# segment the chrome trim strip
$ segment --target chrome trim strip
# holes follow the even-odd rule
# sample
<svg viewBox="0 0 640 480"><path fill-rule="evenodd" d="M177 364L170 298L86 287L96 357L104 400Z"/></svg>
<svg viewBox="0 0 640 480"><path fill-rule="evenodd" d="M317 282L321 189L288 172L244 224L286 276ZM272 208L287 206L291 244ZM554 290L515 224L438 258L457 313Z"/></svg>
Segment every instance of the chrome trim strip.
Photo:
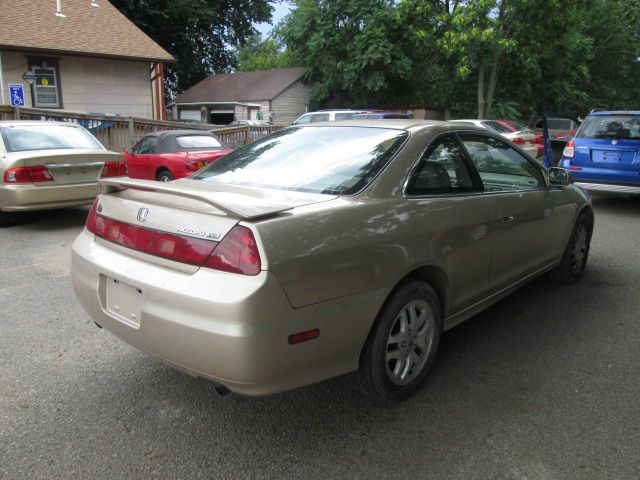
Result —
<svg viewBox="0 0 640 480"><path fill-rule="evenodd" d="M49 163L44 165L49 169L52 170L67 168L72 168L77 167L81 168L92 167L103 167L106 162L87 162L83 163L75 163L57 164Z"/></svg>

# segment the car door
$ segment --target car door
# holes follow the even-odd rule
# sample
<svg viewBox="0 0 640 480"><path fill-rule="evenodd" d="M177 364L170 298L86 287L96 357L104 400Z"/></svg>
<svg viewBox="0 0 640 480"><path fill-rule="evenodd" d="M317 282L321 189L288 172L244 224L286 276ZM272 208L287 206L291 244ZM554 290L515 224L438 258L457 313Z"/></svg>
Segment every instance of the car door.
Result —
<svg viewBox="0 0 640 480"><path fill-rule="evenodd" d="M158 138L154 135L147 135L135 146L127 162L128 173L131 178L150 179L155 181L155 171L151 171L153 167L150 165L151 155L155 154L155 150L158 140Z"/></svg>
<svg viewBox="0 0 640 480"><path fill-rule="evenodd" d="M482 195L480 182L454 133L450 133L438 137L432 141L411 173L405 187L405 198L411 203L415 218L423 219L415 225L425 242L426 263L439 265L446 273L450 287L449 312L453 313L471 305L485 296L489 288L489 274L491 263L492 237L491 226L491 211L488 198Z"/></svg>
<svg viewBox="0 0 640 480"><path fill-rule="evenodd" d="M492 288L499 289L531 274L550 264L560 256L564 247L562 243L573 214L573 207L565 202L563 193L560 189L548 187L541 167L504 142L493 136L481 133L460 132L459 136L483 184L484 196L488 199L492 214L492 230L496 232L491 264L490 283Z"/></svg>

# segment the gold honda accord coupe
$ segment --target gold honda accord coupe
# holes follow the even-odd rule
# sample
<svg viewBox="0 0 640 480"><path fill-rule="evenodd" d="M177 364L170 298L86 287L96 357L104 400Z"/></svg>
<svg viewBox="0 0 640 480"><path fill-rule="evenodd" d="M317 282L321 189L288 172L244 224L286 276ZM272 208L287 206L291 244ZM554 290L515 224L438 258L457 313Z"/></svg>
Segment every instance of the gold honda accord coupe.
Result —
<svg viewBox="0 0 640 480"><path fill-rule="evenodd" d="M70 123L43 121L0 121L0 226L8 225L12 212L29 211L77 206L91 203L98 193L98 177L125 175L125 166L123 157L117 153L108 151L83 127Z"/></svg>
<svg viewBox="0 0 640 480"><path fill-rule="evenodd" d="M126 342L194 376L205 377L234 392L257 395L287 390L351 372L356 386L377 401L403 398L418 390L434 362L442 333L474 315L546 271L562 282L577 282L585 269L594 219L589 197L570 183L568 172L557 168L546 170L508 141L485 130L453 123L404 120L330 122L286 128L243 147L186 178L167 183L126 179L101 180L102 193L93 204L86 226L73 245L72 276L77 298L95 322Z"/></svg>

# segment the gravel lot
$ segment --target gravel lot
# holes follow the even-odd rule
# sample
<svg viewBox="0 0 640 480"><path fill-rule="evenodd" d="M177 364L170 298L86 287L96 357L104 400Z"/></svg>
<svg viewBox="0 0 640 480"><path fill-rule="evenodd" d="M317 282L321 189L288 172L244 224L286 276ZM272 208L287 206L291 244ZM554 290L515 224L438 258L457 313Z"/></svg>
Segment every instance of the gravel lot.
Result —
<svg viewBox="0 0 640 480"><path fill-rule="evenodd" d="M53 478L107 479L124 478L318 478L547 479L639 479L640 471L640 198L595 198L596 226L588 271L580 284L567 287L539 279L444 336L442 352L426 387L412 399L392 407L373 406L352 390L347 378L340 378L283 394L260 398L218 395L210 382L190 378L131 348L93 325L75 300L68 271L71 243L82 227L87 208L27 215L18 225L0 231L0 479Z"/></svg>

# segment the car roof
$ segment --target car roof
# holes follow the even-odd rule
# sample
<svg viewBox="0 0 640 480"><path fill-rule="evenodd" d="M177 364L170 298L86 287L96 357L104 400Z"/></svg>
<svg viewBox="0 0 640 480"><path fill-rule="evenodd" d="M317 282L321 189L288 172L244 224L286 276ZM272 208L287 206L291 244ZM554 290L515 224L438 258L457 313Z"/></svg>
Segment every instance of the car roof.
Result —
<svg viewBox="0 0 640 480"><path fill-rule="evenodd" d="M0 122L0 127L15 126L28 126L51 125L59 125L63 126L78 127L82 125L76 124L77 123L56 121L38 120L5 120Z"/></svg>
<svg viewBox="0 0 640 480"><path fill-rule="evenodd" d="M295 125L294 127L306 128L325 127L358 127L379 128L403 130L412 130L427 127L455 127L454 122L449 122L434 120L408 119L356 119L354 120L344 120L329 122L317 122L306 124Z"/></svg>
<svg viewBox="0 0 640 480"><path fill-rule="evenodd" d="M601 111L593 112L589 113L589 116L612 115L640 115L640 111L634 110L627 110L625 111L621 110L619 111Z"/></svg>

